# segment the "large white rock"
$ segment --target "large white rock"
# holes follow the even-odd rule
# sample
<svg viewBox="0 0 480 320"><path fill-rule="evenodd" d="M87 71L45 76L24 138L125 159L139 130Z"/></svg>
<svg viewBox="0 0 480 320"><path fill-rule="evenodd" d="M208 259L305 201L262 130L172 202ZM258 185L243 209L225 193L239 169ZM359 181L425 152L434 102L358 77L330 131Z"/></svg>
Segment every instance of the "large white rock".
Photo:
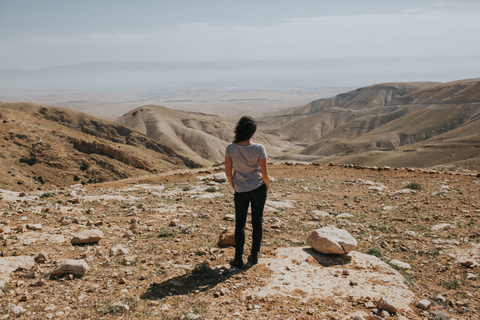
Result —
<svg viewBox="0 0 480 320"><path fill-rule="evenodd" d="M314 249L319 252L325 254L344 254L348 253L353 250L357 247L357 242L347 231L343 229L339 229L333 226L329 226L315 230L307 237L306 244Z"/></svg>
<svg viewBox="0 0 480 320"><path fill-rule="evenodd" d="M10 257L0 257L0 289L2 289L6 283L10 280L10 274L18 269L29 270L35 266L35 262L33 256L14 256Z"/></svg>
<svg viewBox="0 0 480 320"><path fill-rule="evenodd" d="M103 237L103 233L101 230L95 229L91 229L93 230L84 230L75 235L75 236L71 241L71 245L85 244L98 243Z"/></svg>
<svg viewBox="0 0 480 320"><path fill-rule="evenodd" d="M55 278L56 277L61 277L65 275L72 274L78 277L83 277L86 273L89 268L88 265L85 260L81 259L75 260L77 259L69 259L60 264L57 268L52 271L51 276Z"/></svg>

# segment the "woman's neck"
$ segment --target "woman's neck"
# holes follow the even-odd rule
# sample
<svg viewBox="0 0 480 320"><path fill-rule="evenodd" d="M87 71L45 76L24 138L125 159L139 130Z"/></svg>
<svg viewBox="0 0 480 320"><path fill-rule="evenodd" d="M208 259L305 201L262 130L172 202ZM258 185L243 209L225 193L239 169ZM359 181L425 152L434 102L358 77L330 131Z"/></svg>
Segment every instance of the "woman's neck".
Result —
<svg viewBox="0 0 480 320"><path fill-rule="evenodd" d="M247 146L252 144L251 140L250 139L248 140L237 142L236 142L237 144L243 146Z"/></svg>

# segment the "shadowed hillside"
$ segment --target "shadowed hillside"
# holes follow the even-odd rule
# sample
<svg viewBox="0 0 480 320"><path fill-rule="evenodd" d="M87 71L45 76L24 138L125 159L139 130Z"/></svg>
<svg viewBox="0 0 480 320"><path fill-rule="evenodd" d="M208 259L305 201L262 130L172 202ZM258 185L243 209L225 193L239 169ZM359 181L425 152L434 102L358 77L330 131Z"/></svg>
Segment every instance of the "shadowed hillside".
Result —
<svg viewBox="0 0 480 320"><path fill-rule="evenodd" d="M199 167L209 164L199 157L186 158L180 155L174 149L164 146L148 137L127 127L105 120L67 109L31 103L0 103L0 138L2 142L2 148L0 148L2 177L0 188L24 190L50 185L64 186L82 182L92 182L107 181L187 167Z"/></svg>

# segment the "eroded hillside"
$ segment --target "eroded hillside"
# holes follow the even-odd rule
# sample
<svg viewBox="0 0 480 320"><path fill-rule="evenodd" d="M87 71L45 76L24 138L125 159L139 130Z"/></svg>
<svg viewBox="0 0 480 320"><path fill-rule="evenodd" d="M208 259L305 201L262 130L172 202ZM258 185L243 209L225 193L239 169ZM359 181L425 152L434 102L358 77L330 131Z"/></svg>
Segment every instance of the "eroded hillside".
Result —
<svg viewBox="0 0 480 320"><path fill-rule="evenodd" d="M179 155L176 151L124 126L98 118L92 117L76 111L31 103L0 103L0 133L1 145L0 152L1 188L12 190L28 190L58 186L67 186L78 183L86 183L108 181L188 167L198 167L208 164L199 157L186 158Z"/></svg>

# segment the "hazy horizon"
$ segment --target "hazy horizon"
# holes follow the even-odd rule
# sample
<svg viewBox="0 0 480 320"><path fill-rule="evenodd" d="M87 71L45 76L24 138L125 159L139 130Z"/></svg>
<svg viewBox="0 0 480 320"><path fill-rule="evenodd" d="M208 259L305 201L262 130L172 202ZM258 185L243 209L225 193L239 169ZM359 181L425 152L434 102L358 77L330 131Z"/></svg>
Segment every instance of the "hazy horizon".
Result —
<svg viewBox="0 0 480 320"><path fill-rule="evenodd" d="M207 61L230 60L288 60L378 58L458 56L480 55L480 43L475 40L480 32L480 1L442 1L426 0L421 2L412 0L398 1L371 0L361 1L347 0L331 2L310 0L263 0L259 1L241 0L195 0L161 1L146 0L133 2L125 0L81 1L46 0L42 1L24 0L0 0L0 69L32 70L51 66L110 61Z"/></svg>

